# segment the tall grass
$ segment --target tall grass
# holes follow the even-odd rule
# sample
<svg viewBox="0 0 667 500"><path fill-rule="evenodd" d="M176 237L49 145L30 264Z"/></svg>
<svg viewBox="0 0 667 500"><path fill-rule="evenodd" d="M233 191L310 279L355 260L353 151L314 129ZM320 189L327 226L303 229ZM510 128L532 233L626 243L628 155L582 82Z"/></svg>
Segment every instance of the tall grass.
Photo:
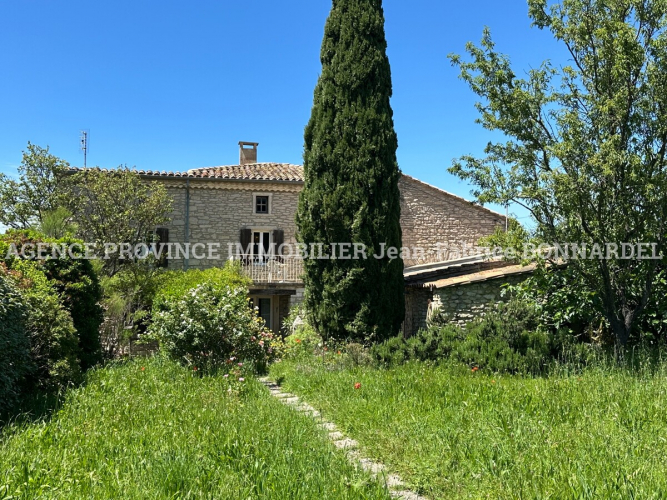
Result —
<svg viewBox="0 0 667 500"><path fill-rule="evenodd" d="M667 370L661 366L632 371L613 367L587 369L580 373L557 373L547 378L496 375L449 366L438 366L415 362L387 370L370 368L335 369L323 366L320 359L306 363L279 363L272 368L272 375L281 380L288 389L302 396L362 444L370 455L388 464L418 489L434 498L598 499L663 498L667 495L667 474L663 466L667 461Z"/></svg>
<svg viewBox="0 0 667 500"><path fill-rule="evenodd" d="M130 498L303 499L388 499L386 489L349 464L343 455L334 450L312 420L291 410L272 398L258 382L249 379L240 393L227 393L229 385L223 377L200 377L173 363L161 360L144 360L93 372L86 386L70 392L61 408L47 421L6 427L0 436L0 498Z"/></svg>

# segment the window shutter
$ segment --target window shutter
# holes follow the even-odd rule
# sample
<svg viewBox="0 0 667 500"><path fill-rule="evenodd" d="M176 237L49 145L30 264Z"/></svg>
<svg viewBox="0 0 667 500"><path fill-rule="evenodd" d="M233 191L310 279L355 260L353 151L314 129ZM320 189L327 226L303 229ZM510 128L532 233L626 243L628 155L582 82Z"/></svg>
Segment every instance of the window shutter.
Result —
<svg viewBox="0 0 667 500"><path fill-rule="evenodd" d="M160 257L158 261L158 267L164 268L168 268L168 248L167 244L169 243L169 229L165 228L157 228L156 231L157 240L156 244Z"/></svg>
<svg viewBox="0 0 667 500"><path fill-rule="evenodd" d="M273 236L274 252L276 256L277 256L280 250L281 245L285 244L284 243L284 230L278 229L273 231Z"/></svg>
<svg viewBox="0 0 667 500"><path fill-rule="evenodd" d="M244 256L248 254L248 251L250 247L251 243L252 234L251 229L247 228L240 229L240 242L243 249L242 252Z"/></svg>

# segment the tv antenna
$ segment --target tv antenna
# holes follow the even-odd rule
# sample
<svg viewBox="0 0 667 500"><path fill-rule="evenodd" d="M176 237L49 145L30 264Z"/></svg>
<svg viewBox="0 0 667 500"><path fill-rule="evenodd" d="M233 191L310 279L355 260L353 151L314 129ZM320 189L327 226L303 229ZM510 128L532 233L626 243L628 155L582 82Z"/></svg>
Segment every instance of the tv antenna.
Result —
<svg viewBox="0 0 667 500"><path fill-rule="evenodd" d="M83 130L81 131L80 142L80 148L83 153L84 157L84 163L83 165L85 169L87 166L87 154L89 146L88 145L88 141L89 131L87 130Z"/></svg>

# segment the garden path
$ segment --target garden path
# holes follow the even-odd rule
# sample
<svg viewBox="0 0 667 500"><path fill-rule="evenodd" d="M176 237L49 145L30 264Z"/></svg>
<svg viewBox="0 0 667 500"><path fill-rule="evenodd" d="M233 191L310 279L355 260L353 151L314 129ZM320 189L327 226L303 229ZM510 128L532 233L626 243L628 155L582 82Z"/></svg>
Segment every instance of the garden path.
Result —
<svg viewBox="0 0 667 500"><path fill-rule="evenodd" d="M346 436L338 430L334 423L328 422L322 419L320 412L308 404L302 401L295 395L283 392L279 386L267 378L259 378L260 382L268 388L272 396L279 399L285 404L313 418L318 419L318 426L327 431L329 438L337 448L345 450L349 461L354 464L358 464L363 469L371 474L374 478L384 480L392 497L401 500L427 500L427 498L404 488L404 483L399 476L392 474L386 474L386 467L380 463L364 457L360 451L358 442Z"/></svg>

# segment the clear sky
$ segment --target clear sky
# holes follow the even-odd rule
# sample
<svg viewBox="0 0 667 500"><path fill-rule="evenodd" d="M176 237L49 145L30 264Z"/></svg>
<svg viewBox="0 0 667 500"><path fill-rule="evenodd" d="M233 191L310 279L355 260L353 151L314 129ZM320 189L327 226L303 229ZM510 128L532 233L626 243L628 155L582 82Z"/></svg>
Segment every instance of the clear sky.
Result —
<svg viewBox="0 0 667 500"><path fill-rule="evenodd" d="M176 1L168 0L99 1L61 0L0 0L0 171L14 176L27 142L50 147L52 153L78 166L84 162L78 146L81 129L90 130L88 166L114 167L123 164L141 169L177 170L238 163L238 140L259 142L259 161L302 163L303 129L309 118L313 91L320 71L319 50L331 1L317 0ZM466 41L480 41L483 27L490 26L498 49L510 55L516 70L527 70L545 59L560 60L564 54L547 33L531 28L525 1L472 0L465 2L434 0L385 0L386 33L394 83L393 110L399 141L398 160L403 172L469 199L470 187L446 172L453 158L466 154L480 154L491 136L475 122L474 96L445 57L452 52L463 53Z"/></svg>

